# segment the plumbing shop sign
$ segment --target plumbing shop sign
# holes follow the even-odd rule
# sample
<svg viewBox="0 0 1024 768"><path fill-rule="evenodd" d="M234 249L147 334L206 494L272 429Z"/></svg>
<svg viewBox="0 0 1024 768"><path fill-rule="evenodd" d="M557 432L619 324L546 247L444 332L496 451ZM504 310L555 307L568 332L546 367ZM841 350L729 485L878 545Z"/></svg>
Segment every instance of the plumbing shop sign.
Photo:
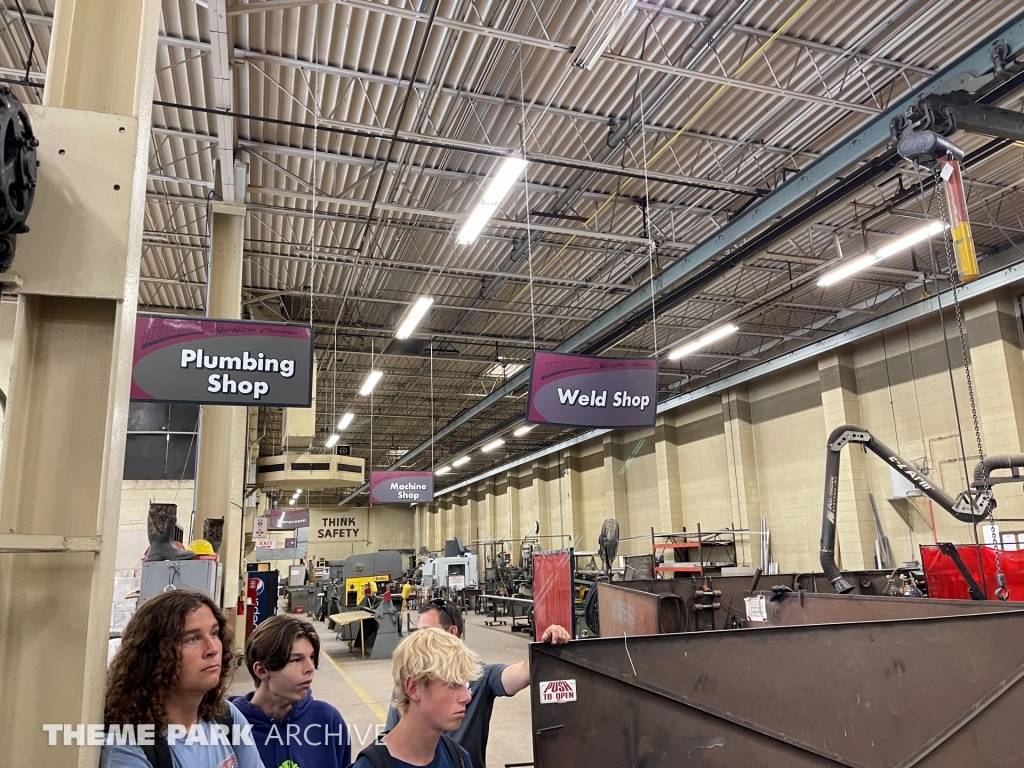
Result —
<svg viewBox="0 0 1024 768"><path fill-rule="evenodd" d="M434 501L433 472L373 471L370 477L370 503L429 503Z"/></svg>
<svg viewBox="0 0 1024 768"><path fill-rule="evenodd" d="M220 405L297 407L311 407L313 344L311 327L302 325L141 314L137 316L132 377L131 399L141 401L174 402Z"/></svg>
<svg viewBox="0 0 1024 768"><path fill-rule="evenodd" d="M577 687L575 678L567 680L548 681L539 683L539 689L540 703L544 704L563 703L577 701Z"/></svg>
<svg viewBox="0 0 1024 768"><path fill-rule="evenodd" d="M610 358L537 352L533 355L526 415L526 422L567 426L602 428L654 427L656 418L657 392L657 360L645 358Z"/></svg>

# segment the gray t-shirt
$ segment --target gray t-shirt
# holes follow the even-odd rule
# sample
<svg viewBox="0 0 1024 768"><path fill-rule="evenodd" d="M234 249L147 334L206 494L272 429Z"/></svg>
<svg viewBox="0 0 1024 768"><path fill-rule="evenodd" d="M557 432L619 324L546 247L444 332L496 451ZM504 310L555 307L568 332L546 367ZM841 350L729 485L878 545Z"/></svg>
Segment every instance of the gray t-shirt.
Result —
<svg viewBox="0 0 1024 768"><path fill-rule="evenodd" d="M463 747L469 754L474 768L486 768L485 762L486 748L489 735L489 726L495 698L508 696L502 684L502 674L507 665L501 664L489 664L483 666L483 674L478 680L468 683L472 697L461 725L457 730L448 733L456 743ZM400 722L401 715L393 705L395 696L393 692L392 705L389 709L386 725L388 732Z"/></svg>
<svg viewBox="0 0 1024 768"><path fill-rule="evenodd" d="M175 768L264 768L255 743L241 743L234 747L216 743L217 739L211 737L210 724L203 720L199 725L208 744L196 743L189 744L179 743L170 746L170 751ZM105 745L101 752L100 768L152 768L141 747L130 745ZM228 702L233 721L241 733L249 722L236 707Z"/></svg>

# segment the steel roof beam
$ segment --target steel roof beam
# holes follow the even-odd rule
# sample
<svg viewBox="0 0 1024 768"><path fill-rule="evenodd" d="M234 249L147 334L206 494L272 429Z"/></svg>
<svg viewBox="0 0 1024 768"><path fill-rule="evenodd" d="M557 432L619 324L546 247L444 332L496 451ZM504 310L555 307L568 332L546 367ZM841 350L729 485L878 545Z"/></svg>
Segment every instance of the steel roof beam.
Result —
<svg viewBox="0 0 1024 768"><path fill-rule="evenodd" d="M664 65L619 55L606 51L601 58L631 68L639 67L669 73L674 77L690 79L724 85L844 109L873 113L878 111L874 108L856 103L833 99L769 85L756 83L679 66ZM526 46L572 54L575 44L548 40L444 17L437 15L433 23L437 26ZM371 0L332 0L338 4L372 12L395 16L416 22L426 22L430 15L427 13ZM262 0L233 6L228 11L229 15L248 14L280 9L282 2L287 7L295 7L301 4L312 4L318 0L307 3L302 0Z"/></svg>
<svg viewBox="0 0 1024 768"><path fill-rule="evenodd" d="M702 24L707 23L708 17L667 7L663 3L640 0L635 7L639 9L653 11L666 18L672 18L687 22ZM852 60L864 63L872 63L900 71L912 72L929 77L934 74L934 70L865 53L858 53ZM849 55L851 51L838 47L785 34L776 36L777 41L798 47L842 57ZM736 23L732 28L733 32L763 39L771 38L774 34L771 30L766 30Z"/></svg>
<svg viewBox="0 0 1024 768"><path fill-rule="evenodd" d="M337 120L322 120L316 125L234 112L228 112L185 104L155 101L154 106L211 114L219 118L230 117L301 129L314 129L369 139L393 141L429 148L478 154L498 159L506 157L512 152L510 148L444 137L431 136L402 130L396 130ZM540 153L527 153L527 159L536 164L568 168L591 174L603 174L667 184L756 196L768 191L756 187L719 180L626 168L597 160L583 160ZM278 151L293 148L239 140L237 145L244 148L272 147ZM337 154L327 151L317 151L318 158Z"/></svg>
<svg viewBox="0 0 1024 768"><path fill-rule="evenodd" d="M298 147L243 140L238 141L239 147L253 152L253 156L268 162L260 153L275 154L306 159L312 159L312 150ZM468 180L487 181L486 175L421 166L413 166L410 170L421 175L463 182ZM190 133L182 130L159 127L153 127L152 134L212 144L217 144L217 137L205 134ZM374 167L373 159L352 155L330 154L318 150L317 157L324 161L370 168ZM695 205L685 205L680 213L684 214L733 216L734 212L728 209L703 207ZM566 188L531 181L529 185L532 192L543 194L562 194ZM650 205L651 211L677 209L672 203L666 200L653 200ZM607 199L610 193L585 190L579 195L584 198L602 201ZM302 194L289 190L281 190L281 196L295 196ZM618 196L625 202L634 203L634 198L627 196ZM275 165L275 169L288 175L289 171L284 171ZM519 180L516 186L525 186L526 182ZM205 204L205 198L196 198L200 202Z"/></svg>

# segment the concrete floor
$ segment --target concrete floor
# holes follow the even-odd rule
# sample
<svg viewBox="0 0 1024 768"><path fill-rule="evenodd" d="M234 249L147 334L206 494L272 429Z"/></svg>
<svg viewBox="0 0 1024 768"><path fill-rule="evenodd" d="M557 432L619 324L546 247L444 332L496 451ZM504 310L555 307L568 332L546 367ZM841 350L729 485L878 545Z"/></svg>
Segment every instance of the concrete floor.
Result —
<svg viewBox="0 0 1024 768"><path fill-rule="evenodd" d="M353 757L382 731L392 690L391 660L360 660L358 647L350 653L347 642L337 640L323 622L313 622L321 636L323 656L313 684L313 695L337 707L348 725L353 744ZM488 768L501 768L510 763L530 763L533 759L530 723L530 691L524 690L514 697L497 699L494 707L488 744L487 761ZM484 663L516 663L526 659L529 637L521 633L512 633L507 626L486 627L484 617L468 613L466 617L466 642L480 657ZM243 665L237 672L229 695L241 695L253 689L247 669Z"/></svg>

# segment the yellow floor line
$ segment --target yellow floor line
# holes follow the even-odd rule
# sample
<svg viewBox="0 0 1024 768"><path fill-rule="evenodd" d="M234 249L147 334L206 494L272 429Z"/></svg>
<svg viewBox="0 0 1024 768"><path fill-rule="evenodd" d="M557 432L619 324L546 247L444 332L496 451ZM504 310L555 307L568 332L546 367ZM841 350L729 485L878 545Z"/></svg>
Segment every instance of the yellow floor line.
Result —
<svg viewBox="0 0 1024 768"><path fill-rule="evenodd" d="M381 707L355 679L336 661L329 654L325 653L321 654L328 659L349 686L369 709L374 713L382 723L386 722L386 713Z"/></svg>

